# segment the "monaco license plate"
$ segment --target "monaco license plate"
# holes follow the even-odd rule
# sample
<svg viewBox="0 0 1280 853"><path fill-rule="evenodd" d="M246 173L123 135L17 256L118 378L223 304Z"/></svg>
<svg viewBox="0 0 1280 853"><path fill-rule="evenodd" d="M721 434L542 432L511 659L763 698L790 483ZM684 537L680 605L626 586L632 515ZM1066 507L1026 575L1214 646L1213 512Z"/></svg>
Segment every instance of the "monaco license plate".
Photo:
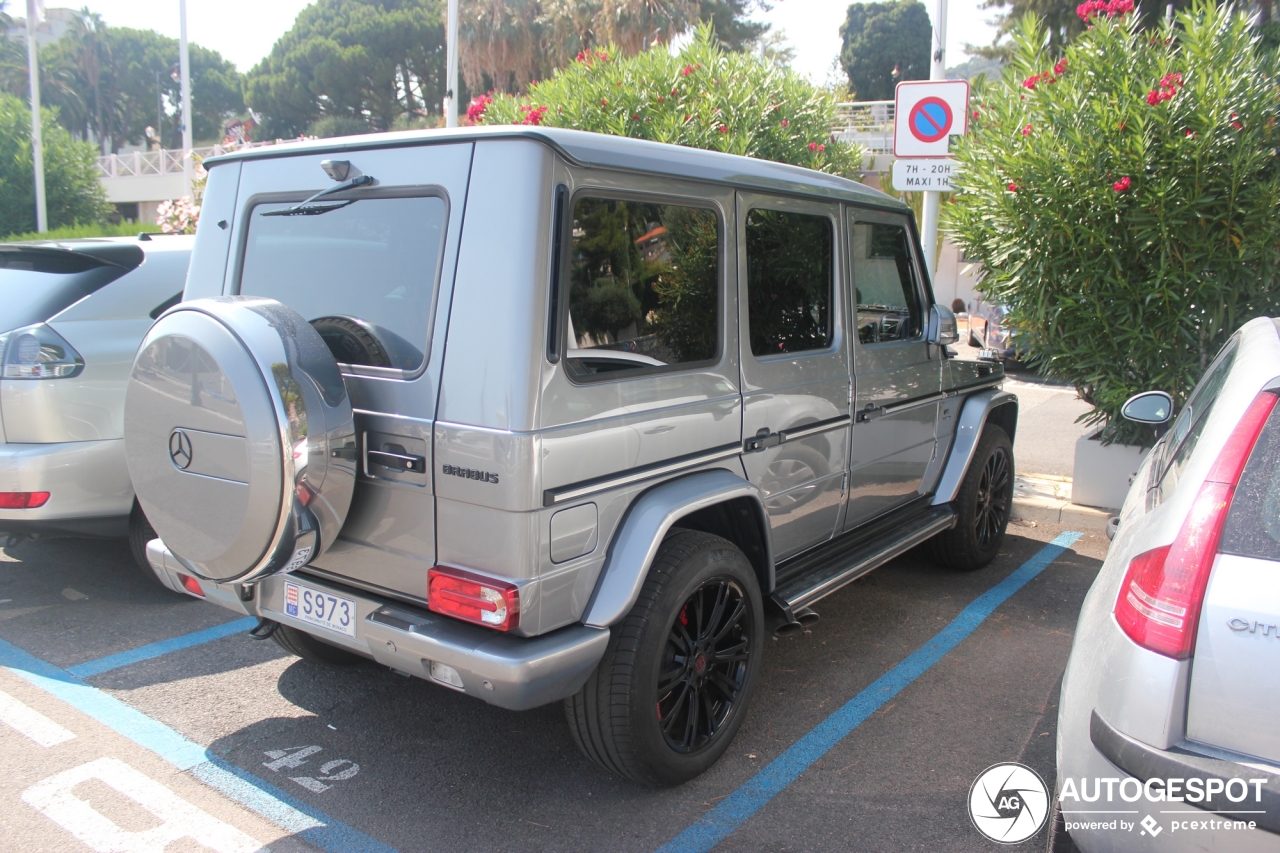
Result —
<svg viewBox="0 0 1280 853"><path fill-rule="evenodd" d="M323 628L355 638L356 601L292 582L286 582L284 592L284 612L288 615L309 624Z"/></svg>

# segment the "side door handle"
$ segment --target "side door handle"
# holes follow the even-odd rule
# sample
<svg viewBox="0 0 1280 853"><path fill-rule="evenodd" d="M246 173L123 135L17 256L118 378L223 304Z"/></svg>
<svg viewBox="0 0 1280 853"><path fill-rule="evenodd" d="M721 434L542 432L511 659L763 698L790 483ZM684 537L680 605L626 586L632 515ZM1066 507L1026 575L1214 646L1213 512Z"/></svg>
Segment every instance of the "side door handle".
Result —
<svg viewBox="0 0 1280 853"><path fill-rule="evenodd" d="M760 452L767 448L779 445L784 442L784 437L782 433L773 433L766 427L760 429L754 437L745 439L743 443L744 452Z"/></svg>
<svg viewBox="0 0 1280 853"><path fill-rule="evenodd" d="M426 459L420 456L370 449L366 451L368 463L374 464L393 469L418 473L426 473Z"/></svg>
<svg viewBox="0 0 1280 853"><path fill-rule="evenodd" d="M869 404L866 408L856 413L856 423L864 423L882 417L886 411L884 406L877 407Z"/></svg>

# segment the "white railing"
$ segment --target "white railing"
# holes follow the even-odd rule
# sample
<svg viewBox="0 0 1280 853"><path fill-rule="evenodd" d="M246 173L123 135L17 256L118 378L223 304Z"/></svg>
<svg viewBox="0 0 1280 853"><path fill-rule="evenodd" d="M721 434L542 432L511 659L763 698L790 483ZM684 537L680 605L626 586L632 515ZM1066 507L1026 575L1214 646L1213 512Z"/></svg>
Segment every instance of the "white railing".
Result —
<svg viewBox="0 0 1280 853"><path fill-rule="evenodd" d="M105 155L97 158L97 165L101 178L135 177L180 174L184 172L184 151L167 149ZM194 148L191 152L203 159L237 150L274 144L274 140L244 144L236 147L217 145Z"/></svg>
<svg viewBox="0 0 1280 853"><path fill-rule="evenodd" d="M870 154L893 152L893 132L895 113L895 101L868 101L864 102L847 102L838 104L836 121L831 133L840 140L859 144Z"/></svg>

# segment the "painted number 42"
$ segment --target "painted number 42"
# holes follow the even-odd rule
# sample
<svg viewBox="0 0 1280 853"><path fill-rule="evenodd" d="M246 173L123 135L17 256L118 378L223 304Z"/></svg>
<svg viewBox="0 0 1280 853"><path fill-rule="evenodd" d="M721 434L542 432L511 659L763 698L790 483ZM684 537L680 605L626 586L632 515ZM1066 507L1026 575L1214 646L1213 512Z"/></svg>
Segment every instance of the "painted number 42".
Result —
<svg viewBox="0 0 1280 853"><path fill-rule="evenodd" d="M316 776L299 775L288 778L314 793L321 793L332 787L331 783L348 780L359 773L359 765L347 759L335 759L320 764ZM315 745L266 751L265 755L272 760L262 765L275 772L286 770L293 770L307 764L312 756L322 751L322 747Z"/></svg>

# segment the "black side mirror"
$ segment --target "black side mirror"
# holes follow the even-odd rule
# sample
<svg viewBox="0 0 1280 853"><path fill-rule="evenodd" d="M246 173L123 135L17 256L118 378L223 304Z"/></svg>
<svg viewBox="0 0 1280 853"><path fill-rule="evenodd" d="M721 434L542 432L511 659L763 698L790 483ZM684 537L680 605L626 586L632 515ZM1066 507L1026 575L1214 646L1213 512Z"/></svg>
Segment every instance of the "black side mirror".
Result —
<svg viewBox="0 0 1280 853"><path fill-rule="evenodd" d="M1137 394L1129 398L1124 404L1121 411L1122 416L1128 420L1140 423L1157 425L1167 423L1172 416L1173 408L1173 399L1168 393L1160 391L1149 391Z"/></svg>

